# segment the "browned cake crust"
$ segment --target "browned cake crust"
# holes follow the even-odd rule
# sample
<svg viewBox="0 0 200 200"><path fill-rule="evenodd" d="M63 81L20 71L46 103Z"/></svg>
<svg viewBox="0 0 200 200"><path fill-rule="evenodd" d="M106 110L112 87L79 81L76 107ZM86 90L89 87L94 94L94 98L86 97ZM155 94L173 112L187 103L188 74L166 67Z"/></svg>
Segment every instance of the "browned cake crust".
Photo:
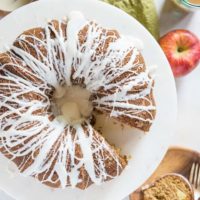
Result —
<svg viewBox="0 0 200 200"><path fill-rule="evenodd" d="M146 111L144 110L139 112L135 115L140 118L145 120L140 120L135 118L129 117L126 115L121 115L117 117L113 117L121 122L131 126L142 130L143 131L148 132L152 124L152 120L154 119L156 114L156 109ZM106 41L104 45L100 44L96 52L97 56L99 52L106 52L107 48L108 48L110 43L115 42L120 36L116 30L108 30L106 34ZM140 98L136 100L132 100L128 102L129 104L138 105L150 106L155 107L155 102L153 94L153 87L154 83L153 81L150 94L146 95L145 98ZM19 43L17 40L14 45L28 52L36 58L40 60L42 59L38 55L34 48L30 46L30 43L35 45L35 41L28 39L28 43ZM136 75L142 72L145 72L146 70L145 62L141 53L140 52L133 64L133 67L136 62L139 67L132 69ZM44 35L44 29L40 28L35 28L24 32L22 35L33 35L42 41L45 40ZM117 88L113 88L106 91L101 87L90 99L99 98L103 96L115 93ZM106 109L102 109L106 105L101 105L97 108L95 103L93 103L94 107L97 111L105 113L110 115L114 107L107 107ZM79 34L79 38L81 45L86 40L88 27L86 25ZM147 83L143 85L138 85L136 88L135 86L128 92L131 94L137 93L147 87ZM133 73L126 72L115 78L113 82L118 82L122 80L129 75L133 76ZM127 56L122 60L123 65L122 66L126 64L131 58L132 53L131 51L127 53ZM61 28L62 26L62 34L66 39L66 31L67 23L62 23ZM59 25L58 21L54 20L50 23L52 23L54 28L59 32ZM77 80L72 80L75 84L84 85L84 79L75 79ZM46 48L41 45L37 45L45 57L47 52L46 53ZM124 108L120 108L115 107L116 110L127 110ZM54 37L54 34L52 33L51 37ZM106 32L105 28L102 32ZM137 113L136 109L135 112ZM73 72L72 75L73 77Z"/></svg>
<svg viewBox="0 0 200 200"><path fill-rule="evenodd" d="M93 130L94 133L92 147L94 148L99 143L103 143L105 147L101 150L93 154L93 158L96 165L98 165L99 156L104 163L106 170L106 174L104 181L108 181L119 175L127 165L127 160L126 156L121 156L118 150L108 144L102 136L97 132ZM39 148L25 156L15 158L4 148L0 148L0 152L4 154L8 158L12 160L20 168L20 172L23 173L29 166L33 164L35 158L40 152ZM52 162L52 166L49 169L42 173L40 173L34 176L36 178L44 184L54 188L60 188L61 184L57 173L55 171L49 181L49 177L52 172L57 160L56 159ZM93 183L84 166L80 168L79 178L81 181L76 186L77 188L84 189L88 187ZM60 144L59 142L54 145L49 153L48 158L52 158ZM75 154L77 158L83 158L82 151L79 145L76 145L75 150ZM70 171L73 167L71 162L71 158L69 154L67 154L67 169ZM19 145L14 147L11 151L15 151L23 147L23 143ZM71 132L72 138L76 136L75 130L71 127ZM85 134L87 134L87 125L82 125L85 129ZM69 178L66 186L70 186L71 184ZM100 172L97 170L95 171L97 178ZM75 165L79 163L79 160L74 160ZM23 129L28 129L28 126ZM34 156L32 159L32 153ZM105 149L109 149L109 151ZM67 130L66 133L67 135Z"/></svg>
<svg viewBox="0 0 200 200"><path fill-rule="evenodd" d="M115 119L123 123L139 129L143 131L148 132L152 124L153 123L147 120L150 119L154 119L156 114L156 110L154 109L153 109L148 111L148 112L144 110L140 112L137 113L137 110L134 111L138 114L135 115L138 117L146 120L148 121L145 121L130 117L125 115L121 115L117 117L112 117ZM153 94L153 89L154 81L152 84L152 88L150 94L146 95L145 98L139 98L135 100L128 101L129 104L138 105L151 106L149 105L155 106L155 102ZM132 70L137 74L145 71L146 69L145 65L144 60L141 54L139 54L136 59L135 61L140 67ZM98 91L97 95L95 96L96 98L100 98L105 95L109 94L113 94L115 93L117 88L113 88L112 90L106 91L102 89ZM112 112L113 108L114 107L106 107L106 109L102 109L101 106L104 107L104 104L97 108L95 106L97 105L93 105L98 112L108 114L108 115ZM137 93L147 87L146 83L143 85L138 85L137 87L133 87L129 92L129 94L133 94ZM121 75L122 76L117 77L114 81L118 82L126 77L131 73L126 72ZM126 63L130 59L130 55L127 55L124 60L123 62ZM117 107L115 107L115 110L127 110L128 112L128 109Z"/></svg>
<svg viewBox="0 0 200 200"><path fill-rule="evenodd" d="M53 94L55 91L55 87L45 82L42 78L34 74L34 70L31 67L21 55L19 50L22 50L33 57L32 59L37 65L37 60L44 64L44 68L48 66L47 57L49 56L47 47L47 36L45 28L34 28L26 31L17 38L13 45L13 50L0 54L0 100L10 106L0 106L0 121L1 130L5 132L10 131L11 125L7 122L10 120L18 120L22 114L29 111L30 106L26 106L20 109L20 103L7 101L3 98L8 98L13 94L18 94L15 99L27 102L31 101L47 103L52 101ZM126 157L120 155L118 151L107 143L103 137L98 132L91 128L86 122L80 125L86 136L92 134L92 139L91 148L95 149L98 146L102 147L91 155L95 166L99 166L101 160L105 168L102 182L107 181L121 174L127 163ZM71 126L65 127L58 140L56 140L48 154L46 163L53 158L51 165L47 170L37 173L31 175L39 180L46 185L57 188L63 186L61 182L59 174L54 170L58 160L58 151L65 137L71 133L72 143L78 138L76 129ZM27 155L21 156L15 156L15 153L25 148L34 137L36 137L41 133L39 132L23 140L23 143L10 147L2 144L6 143L6 137L0 136L0 150L5 156L13 161L18 167L21 172L26 172L28 168L34 164L34 160L40 155L43 144L32 150ZM136 119L127 115L111 116L121 122L140 129L144 131L148 131L151 125L156 113L155 109L139 111L136 109L131 112L135 113ZM97 103L97 100L105 96L115 94L118 88L113 87L108 90L103 85L93 93L90 99L92 101L95 111L111 115L113 109L117 111L129 111L129 109L115 106L109 106L105 104ZM102 37L106 37L105 44L99 43L92 58L95 61L100 56L105 55L111 43L114 43L120 37L117 31L113 30L102 29L99 37L96 42L100 41ZM139 74L146 70L142 55L138 54L133 64L133 68L131 72L126 71L119 76L113 79L110 84L119 82L127 77ZM68 36L66 31L68 23L64 21L61 23L55 20L49 23L50 39L58 38L56 34L62 35L63 40L67 40ZM71 163L78 165L80 161L78 159L83 159L83 153L81 147L76 144L74 150L76 159L72 158L70 152L66 153L66 171L71 172L74 167ZM84 189L93 183L83 163L79 170L79 176L80 181L75 186L79 188ZM129 101L124 103L136 105L155 106L153 95L153 90L151 87L151 92L144 97ZM56 116L54 116L49 103L47 106L39 107L31 114L35 116L48 116L49 121L52 123ZM19 82L21 80L30 82L34 86L40 87L40 91L31 91L20 94L17 93L21 89ZM85 44L88 36L90 25L86 25L79 33L78 38L80 45ZM72 66L71 79L72 84L85 87L85 77L72 78L76 71L76 66ZM38 125L39 121L31 121L19 126L18 130L25 131ZM132 87L128 92L130 94L135 94L147 87L147 83ZM54 67L54 71L58 74L57 79L60 84L65 80L63 69ZM123 59L120 66L115 67L124 67L129 61L133 53L132 48ZM54 58L64 62L64 53L62 49L58 49ZM97 167L95 170L95 177L102 176L102 171ZM72 186L68 175L65 186ZM9 74L15 75L16 79L8 79ZM48 125L45 125L41 132L48 130ZM12 109L18 109L18 112L12 112ZM18 137L21 141L24 136ZM11 113L4 116L3 113ZM137 63L138 67L134 67Z"/></svg>

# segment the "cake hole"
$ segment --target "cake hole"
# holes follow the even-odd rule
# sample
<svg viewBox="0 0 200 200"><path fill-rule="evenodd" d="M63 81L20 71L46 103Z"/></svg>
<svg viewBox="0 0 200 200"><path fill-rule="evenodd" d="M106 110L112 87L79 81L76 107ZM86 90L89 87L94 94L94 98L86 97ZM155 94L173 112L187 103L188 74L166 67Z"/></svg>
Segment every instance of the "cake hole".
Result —
<svg viewBox="0 0 200 200"><path fill-rule="evenodd" d="M80 87L81 86L72 86L70 87L61 87L57 88L54 94L54 96L52 106L52 110L54 114L59 121L63 121L67 123L72 125L78 123L80 123L89 118L90 118L93 108L92 104L90 100L91 93L85 89Z"/></svg>

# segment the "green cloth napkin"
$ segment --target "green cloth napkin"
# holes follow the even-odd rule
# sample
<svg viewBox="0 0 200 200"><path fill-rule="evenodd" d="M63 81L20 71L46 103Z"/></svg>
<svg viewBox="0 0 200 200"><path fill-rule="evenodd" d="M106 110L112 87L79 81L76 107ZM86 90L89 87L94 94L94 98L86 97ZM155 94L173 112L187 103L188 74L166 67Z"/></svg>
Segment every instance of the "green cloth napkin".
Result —
<svg viewBox="0 0 200 200"><path fill-rule="evenodd" d="M153 36L157 39L159 38L159 31L158 18L155 5L154 2L154 0L102 0L104 1L119 8L123 10L135 18L146 27Z"/></svg>

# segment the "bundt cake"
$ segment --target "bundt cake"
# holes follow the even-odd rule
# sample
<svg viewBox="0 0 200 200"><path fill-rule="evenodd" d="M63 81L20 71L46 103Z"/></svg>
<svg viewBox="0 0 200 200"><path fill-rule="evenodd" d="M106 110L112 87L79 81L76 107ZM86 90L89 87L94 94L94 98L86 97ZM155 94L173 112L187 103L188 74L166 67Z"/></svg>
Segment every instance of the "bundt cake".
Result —
<svg viewBox="0 0 200 200"><path fill-rule="evenodd" d="M40 27L25 31L14 42L9 51L0 54L0 152L13 161L25 176L32 176L48 186L56 188L69 186L84 189L93 183L100 184L121 174L127 163L126 157L120 155L119 151L108 143L101 134L96 131L93 126L95 121L94 112L102 113L120 122L148 132L155 115L156 110L153 95L153 88L154 82L148 73L142 56L129 38L119 34L116 30L111 30L104 28L95 22L86 20L79 12L72 12L67 19L50 21L44 28ZM78 93L79 97L69 97L74 92ZM87 109L84 109L81 103L84 101ZM82 94L81 90L87 92Z"/></svg>

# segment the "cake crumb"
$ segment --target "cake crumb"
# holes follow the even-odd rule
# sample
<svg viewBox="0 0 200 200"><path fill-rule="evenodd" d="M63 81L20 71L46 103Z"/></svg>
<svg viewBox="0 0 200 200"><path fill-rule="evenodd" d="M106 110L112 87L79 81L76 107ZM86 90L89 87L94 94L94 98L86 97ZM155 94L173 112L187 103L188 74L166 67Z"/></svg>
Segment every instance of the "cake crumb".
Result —
<svg viewBox="0 0 200 200"><path fill-rule="evenodd" d="M131 154L130 156L129 154L127 157L127 160L131 160L132 158Z"/></svg>

